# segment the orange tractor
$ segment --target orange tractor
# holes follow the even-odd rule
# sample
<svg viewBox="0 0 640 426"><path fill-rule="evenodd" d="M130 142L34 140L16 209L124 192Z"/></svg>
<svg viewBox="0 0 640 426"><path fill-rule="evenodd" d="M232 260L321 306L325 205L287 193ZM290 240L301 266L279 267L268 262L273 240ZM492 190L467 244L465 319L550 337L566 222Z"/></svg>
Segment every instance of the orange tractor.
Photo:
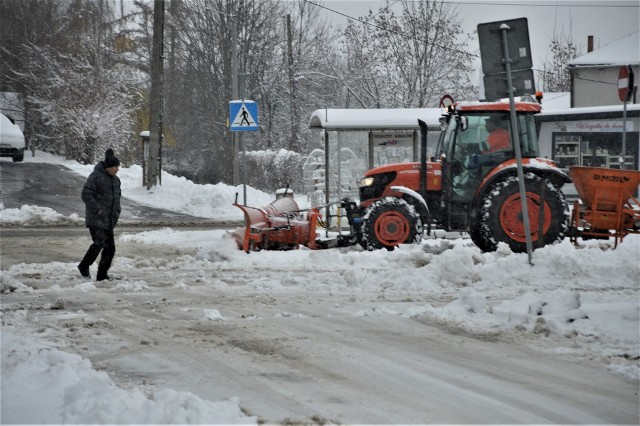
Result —
<svg viewBox="0 0 640 426"><path fill-rule="evenodd" d="M436 151L436 158L426 159L427 124L419 120L422 136L420 161L382 166L367 171L360 182L359 205L347 198L341 201L352 231L333 240L320 240L315 231L319 211L300 212L296 205L276 215L251 215L248 207L237 205L245 212L245 231L238 233L238 243L244 250L266 248L292 248L300 244L313 248L358 244L368 250L383 248L391 249L400 244L419 242L425 230L429 233L433 226L446 231L467 232L475 244L484 251L494 251L501 242L506 244L515 252L527 252L526 236L517 167L511 135L510 106L509 102L471 102L453 104L441 118L441 132ZM614 225L611 221L595 226L600 235L590 229L587 221L595 216L587 212L570 220L569 206L560 188L572 180L549 159L540 158L534 116L542 109L536 102L515 102L515 107L519 136L530 235L534 248L562 240L566 235L572 238L582 237L599 237ZM630 227L634 219L625 219L620 227ZM502 139L493 137L496 129L501 127Z"/></svg>
<svg viewBox="0 0 640 426"><path fill-rule="evenodd" d="M420 240L422 233L421 226L435 226L446 231L468 232L474 243L484 251L494 251L500 242L507 243L514 252L526 252L526 240L514 149L511 141L510 104L503 102L475 103L455 103L441 119L442 132L436 150L436 161L391 165L367 171L362 181L360 191L360 208L363 213L359 229L359 242L367 249L390 247L402 243ZM540 111L540 104L533 102L516 102L515 107L517 117L527 201L531 239L539 246L562 240L569 227L569 208L560 187L571 179L550 161L539 157L534 115ZM497 128L501 129L504 136L494 147L488 144ZM426 125L421 122L423 151L426 144Z"/></svg>

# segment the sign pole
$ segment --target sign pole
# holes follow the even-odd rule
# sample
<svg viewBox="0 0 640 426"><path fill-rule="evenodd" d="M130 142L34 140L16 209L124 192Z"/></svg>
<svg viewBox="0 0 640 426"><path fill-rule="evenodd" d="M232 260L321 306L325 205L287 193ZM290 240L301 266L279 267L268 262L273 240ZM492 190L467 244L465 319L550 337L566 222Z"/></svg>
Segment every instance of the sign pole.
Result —
<svg viewBox="0 0 640 426"><path fill-rule="evenodd" d="M246 142L242 136L242 132L238 134L242 151L242 169L243 201L244 205L247 205L247 192L246 188L247 184L246 165Z"/></svg>
<svg viewBox="0 0 640 426"><path fill-rule="evenodd" d="M232 44L231 45L232 55L231 62L231 92L232 100L237 100L239 96L238 77L238 62L237 43L238 39L237 28L237 23L238 19L237 15L231 15ZM233 132L231 133L233 168L233 173L232 182L234 186L238 185L239 177L239 168L238 164L239 148L238 139L236 134ZM235 117L230 117L231 121Z"/></svg>
<svg viewBox="0 0 640 426"><path fill-rule="evenodd" d="M631 66L622 66L620 69L618 79L618 93L620 100L624 102L623 111L623 121L622 144L622 150L619 157L620 161L620 169L624 169L624 165L626 154L626 132L627 110L627 103L632 97L634 86L634 74Z"/></svg>
<svg viewBox="0 0 640 426"><path fill-rule="evenodd" d="M510 105L510 114L512 126L514 145L517 167L517 172L523 217L523 223L525 231L526 246L527 250L529 264L532 265L532 243L530 227L529 216L523 172L519 132L518 123L515 108L514 93L512 81L511 69L508 46L508 41L507 32L511 29L508 25L503 23L500 27L504 54L504 63L506 71L506 75Z"/></svg>
<svg viewBox="0 0 640 426"><path fill-rule="evenodd" d="M240 172L242 180L243 190L243 200L245 206L247 202L247 192L246 188L247 184L246 167L246 142L241 133L247 131L259 131L258 120L258 110L257 105L253 100L229 101L230 132L242 132L235 138L238 142L238 147L242 152L243 159Z"/></svg>
<svg viewBox="0 0 640 426"><path fill-rule="evenodd" d="M622 151L620 157L621 161L620 162L620 169L624 169L625 167L624 166L626 154L626 132L627 110L627 100L624 101L623 114L623 122L622 145Z"/></svg>

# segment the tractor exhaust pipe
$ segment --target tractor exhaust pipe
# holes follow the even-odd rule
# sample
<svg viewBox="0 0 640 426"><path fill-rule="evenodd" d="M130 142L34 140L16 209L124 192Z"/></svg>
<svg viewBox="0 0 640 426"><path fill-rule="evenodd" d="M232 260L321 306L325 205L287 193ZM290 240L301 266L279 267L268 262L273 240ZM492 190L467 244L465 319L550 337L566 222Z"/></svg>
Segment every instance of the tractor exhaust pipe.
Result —
<svg viewBox="0 0 640 426"><path fill-rule="evenodd" d="M420 156L420 167L419 188L419 192L422 197L426 199L426 179L427 169L426 165L427 137L428 127L426 123L418 118L418 123L420 127L421 131Z"/></svg>

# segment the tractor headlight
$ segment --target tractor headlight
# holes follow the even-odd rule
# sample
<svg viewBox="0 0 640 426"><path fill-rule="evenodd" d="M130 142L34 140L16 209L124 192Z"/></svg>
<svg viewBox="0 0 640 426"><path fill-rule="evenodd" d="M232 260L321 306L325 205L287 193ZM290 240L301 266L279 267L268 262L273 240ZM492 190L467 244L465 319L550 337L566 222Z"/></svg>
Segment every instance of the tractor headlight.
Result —
<svg viewBox="0 0 640 426"><path fill-rule="evenodd" d="M360 187L364 187L371 186L374 182L374 178L372 177L364 177L360 182Z"/></svg>

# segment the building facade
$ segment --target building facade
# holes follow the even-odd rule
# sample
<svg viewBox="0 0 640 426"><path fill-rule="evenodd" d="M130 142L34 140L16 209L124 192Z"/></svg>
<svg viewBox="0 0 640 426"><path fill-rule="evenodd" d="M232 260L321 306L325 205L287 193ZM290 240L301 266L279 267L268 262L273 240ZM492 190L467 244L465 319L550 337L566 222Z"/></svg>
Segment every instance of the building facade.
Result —
<svg viewBox="0 0 640 426"><path fill-rule="evenodd" d="M609 105L623 105L618 96L618 77L621 66L631 66L635 76L636 87L640 74L640 32L636 32L625 37L588 53L569 62L569 70L571 78L571 107L576 108ZM637 96L633 96L631 103L637 103Z"/></svg>

